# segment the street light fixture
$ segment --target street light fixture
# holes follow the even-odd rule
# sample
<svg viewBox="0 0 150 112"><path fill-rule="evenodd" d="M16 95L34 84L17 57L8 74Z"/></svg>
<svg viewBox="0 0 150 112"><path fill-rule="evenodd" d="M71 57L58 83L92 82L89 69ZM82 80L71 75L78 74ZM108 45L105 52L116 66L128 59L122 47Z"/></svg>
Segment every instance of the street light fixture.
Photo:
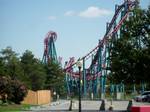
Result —
<svg viewBox="0 0 150 112"><path fill-rule="evenodd" d="M75 64L78 66L79 72L79 112L81 112L81 91L80 87L81 83L81 73L82 63L79 58L79 61Z"/></svg>
<svg viewBox="0 0 150 112"><path fill-rule="evenodd" d="M54 98L55 101L56 99L56 91L53 92Z"/></svg>

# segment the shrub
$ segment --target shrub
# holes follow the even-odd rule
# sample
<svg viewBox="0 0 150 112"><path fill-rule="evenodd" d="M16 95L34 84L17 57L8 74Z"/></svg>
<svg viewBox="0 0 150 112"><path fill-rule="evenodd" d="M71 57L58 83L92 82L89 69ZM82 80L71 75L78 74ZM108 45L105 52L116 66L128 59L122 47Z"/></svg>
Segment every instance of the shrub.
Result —
<svg viewBox="0 0 150 112"><path fill-rule="evenodd" d="M21 100L22 102L27 93L27 89L24 84L17 80L11 80L11 91L9 95L8 96L8 100L13 102L17 104L20 104Z"/></svg>
<svg viewBox="0 0 150 112"><path fill-rule="evenodd" d="M13 102L17 104L20 104L21 100L22 102L27 93L27 89L25 85L18 80L14 79L16 80L12 80L8 77L1 76L0 79L0 95L3 103L5 103L7 100Z"/></svg>
<svg viewBox="0 0 150 112"><path fill-rule="evenodd" d="M8 77L2 76L0 76L0 97L2 101L2 103L6 103L7 99L8 93L10 93L10 80L12 80Z"/></svg>

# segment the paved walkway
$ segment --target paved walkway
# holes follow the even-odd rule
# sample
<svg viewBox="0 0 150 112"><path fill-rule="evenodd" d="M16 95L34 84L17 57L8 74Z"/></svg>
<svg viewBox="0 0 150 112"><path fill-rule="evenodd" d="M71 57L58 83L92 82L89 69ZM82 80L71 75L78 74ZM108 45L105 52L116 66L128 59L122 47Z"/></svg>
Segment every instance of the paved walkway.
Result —
<svg viewBox="0 0 150 112"><path fill-rule="evenodd" d="M69 110L70 102L69 100L60 100L56 102L52 102L51 104L43 105L39 106L31 107L31 112L65 112ZM101 104L101 101L90 101L86 100L88 101L82 101L82 112L98 112L100 108ZM120 111L122 110L126 110L129 102L127 101L112 101L112 104L114 108L114 110ZM74 112L78 111L78 101L73 101L72 108L73 112ZM133 105L149 105L150 107L150 103L134 102L133 101ZM105 107L107 111L110 105L111 105L111 101L106 101L106 105Z"/></svg>

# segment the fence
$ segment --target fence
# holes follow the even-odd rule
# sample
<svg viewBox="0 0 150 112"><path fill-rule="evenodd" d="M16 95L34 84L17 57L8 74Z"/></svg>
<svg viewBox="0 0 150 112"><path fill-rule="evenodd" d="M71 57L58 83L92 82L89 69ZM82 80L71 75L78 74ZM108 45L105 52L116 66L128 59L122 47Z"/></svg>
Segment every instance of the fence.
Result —
<svg viewBox="0 0 150 112"><path fill-rule="evenodd" d="M21 103L24 104L30 104L34 105L47 104L51 102L51 91L49 90L44 90L34 91L28 90L28 93L26 97L25 97L23 102Z"/></svg>

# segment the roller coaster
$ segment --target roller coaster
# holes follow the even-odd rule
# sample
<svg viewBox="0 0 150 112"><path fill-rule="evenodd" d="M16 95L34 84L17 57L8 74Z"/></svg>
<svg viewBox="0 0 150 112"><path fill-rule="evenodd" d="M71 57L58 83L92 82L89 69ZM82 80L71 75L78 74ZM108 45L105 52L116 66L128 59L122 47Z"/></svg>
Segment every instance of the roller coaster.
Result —
<svg viewBox="0 0 150 112"><path fill-rule="evenodd" d="M92 93L95 97L100 95L101 98L105 97L106 89L106 82L111 72L110 66L110 62L111 48L113 46L113 42L117 40L119 38L121 38L123 27L124 22L130 15L133 9L139 4L138 0L124 0L124 2L120 5L115 5L115 13L110 22L106 24L106 32L104 36L99 41L97 46L84 56L82 57L77 60L76 61L74 57L71 57L69 61L65 63L64 71L66 75L65 76L67 91L68 95L69 95L73 94L75 90L78 90L79 84L79 75L80 77L77 67L77 62L79 61L83 63L82 65L81 80L81 90L83 94L84 97L88 96ZM43 60L46 64L50 59L57 61L56 49L55 48L54 41L56 40L57 34L54 32L48 32L48 33L44 41L44 51ZM124 86L122 82L120 84L116 85L111 84L110 87L110 92L114 94L114 91L118 91L123 92L124 90ZM92 60L88 68L85 67L86 62L90 59Z"/></svg>

